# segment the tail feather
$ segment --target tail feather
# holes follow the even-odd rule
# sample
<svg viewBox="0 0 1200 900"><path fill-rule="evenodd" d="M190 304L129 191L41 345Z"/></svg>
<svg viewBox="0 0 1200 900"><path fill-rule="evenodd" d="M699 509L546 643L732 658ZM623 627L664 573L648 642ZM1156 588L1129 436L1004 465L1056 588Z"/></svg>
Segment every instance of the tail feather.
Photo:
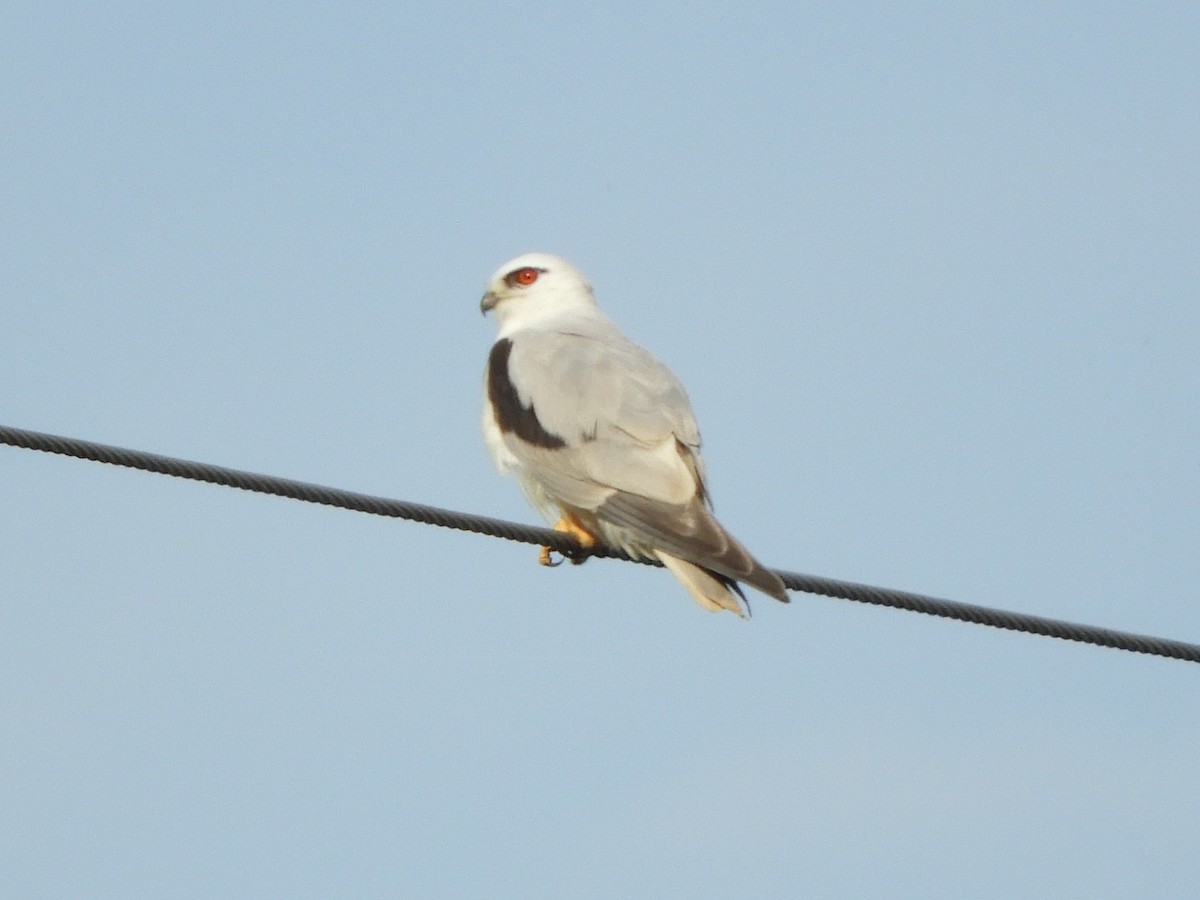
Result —
<svg viewBox="0 0 1200 900"><path fill-rule="evenodd" d="M655 550L655 554L664 565L682 584L699 606L713 612L727 610L733 612L743 618L749 618L749 607L736 582L719 574L660 551Z"/></svg>

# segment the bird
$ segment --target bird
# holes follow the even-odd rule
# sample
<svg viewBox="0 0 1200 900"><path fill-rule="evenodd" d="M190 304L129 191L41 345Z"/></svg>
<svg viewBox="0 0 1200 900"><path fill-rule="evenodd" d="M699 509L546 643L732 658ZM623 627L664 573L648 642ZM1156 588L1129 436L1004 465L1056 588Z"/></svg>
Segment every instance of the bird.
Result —
<svg viewBox="0 0 1200 900"><path fill-rule="evenodd" d="M482 432L491 459L501 473L515 476L529 501L554 528L573 537L583 552L571 560L580 563L597 545L620 549L637 559L659 559L703 609L749 616L749 607L739 581L786 603L789 597L781 578L758 562L714 517L700 450L700 435L688 395L679 380L647 350L632 341L598 308L589 280L566 259L546 253L526 253L502 265L491 278L480 303L481 313L492 314L499 328L485 367ZM539 562L553 566L551 547L541 547Z"/></svg>

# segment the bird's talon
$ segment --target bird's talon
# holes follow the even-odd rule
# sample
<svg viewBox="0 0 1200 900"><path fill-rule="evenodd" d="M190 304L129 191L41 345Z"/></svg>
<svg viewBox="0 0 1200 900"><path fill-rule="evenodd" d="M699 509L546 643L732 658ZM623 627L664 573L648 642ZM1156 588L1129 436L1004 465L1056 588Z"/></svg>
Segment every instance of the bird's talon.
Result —
<svg viewBox="0 0 1200 900"><path fill-rule="evenodd" d="M539 564L546 567L556 567L562 564L562 559L555 561L552 556L553 552L552 548L548 546L541 546L539 553Z"/></svg>
<svg viewBox="0 0 1200 900"><path fill-rule="evenodd" d="M560 551L563 557L570 560L573 565L581 565L591 554L592 550L598 543L596 536L584 527L572 516L564 514L554 526L554 530L562 532L572 537L579 546L565 551Z"/></svg>
<svg viewBox="0 0 1200 900"><path fill-rule="evenodd" d="M562 553L563 557L571 562L571 564L576 566L581 565L591 556L591 548L581 547L582 548L569 550Z"/></svg>

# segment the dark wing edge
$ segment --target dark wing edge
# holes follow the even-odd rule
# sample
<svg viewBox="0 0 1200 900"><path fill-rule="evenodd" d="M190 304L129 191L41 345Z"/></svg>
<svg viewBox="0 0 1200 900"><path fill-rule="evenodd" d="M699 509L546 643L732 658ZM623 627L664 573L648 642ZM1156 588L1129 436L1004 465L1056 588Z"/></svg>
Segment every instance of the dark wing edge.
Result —
<svg viewBox="0 0 1200 900"><path fill-rule="evenodd" d="M782 602L789 602L787 590L779 576L762 566L713 516L698 497L683 505L672 505L619 490L606 500L596 512L598 518L629 529L648 544L728 579L746 584Z"/></svg>

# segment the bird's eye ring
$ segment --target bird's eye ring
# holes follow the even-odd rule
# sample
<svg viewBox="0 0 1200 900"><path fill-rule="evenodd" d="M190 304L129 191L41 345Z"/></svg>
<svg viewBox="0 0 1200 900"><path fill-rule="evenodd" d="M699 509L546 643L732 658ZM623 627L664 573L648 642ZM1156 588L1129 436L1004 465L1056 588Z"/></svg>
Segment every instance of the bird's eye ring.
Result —
<svg viewBox="0 0 1200 900"><path fill-rule="evenodd" d="M527 287L536 282L541 271L536 268L530 266L515 270L506 279L511 286L519 285Z"/></svg>

